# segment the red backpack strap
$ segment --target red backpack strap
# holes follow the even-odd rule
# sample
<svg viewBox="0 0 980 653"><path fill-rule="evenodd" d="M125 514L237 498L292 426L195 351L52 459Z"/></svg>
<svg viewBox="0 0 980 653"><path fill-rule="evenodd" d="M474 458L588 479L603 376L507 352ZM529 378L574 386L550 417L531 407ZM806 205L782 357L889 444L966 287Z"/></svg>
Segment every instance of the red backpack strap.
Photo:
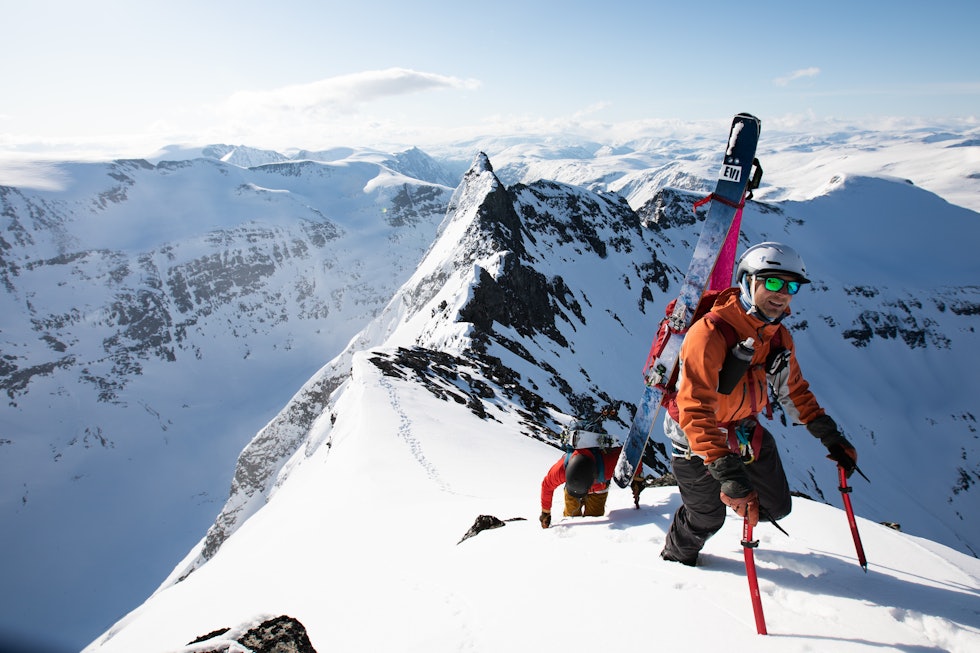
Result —
<svg viewBox="0 0 980 653"><path fill-rule="evenodd" d="M711 322L724 337L726 344L726 349L731 349L738 341L738 335L734 327L713 311L710 311L704 315L704 318Z"/></svg>

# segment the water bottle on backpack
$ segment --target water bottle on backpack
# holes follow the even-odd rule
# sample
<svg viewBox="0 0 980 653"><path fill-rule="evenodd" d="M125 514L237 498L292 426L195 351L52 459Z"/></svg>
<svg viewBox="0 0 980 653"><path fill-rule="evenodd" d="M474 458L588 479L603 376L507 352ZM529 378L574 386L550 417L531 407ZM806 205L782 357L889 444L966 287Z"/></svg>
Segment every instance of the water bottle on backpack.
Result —
<svg viewBox="0 0 980 653"><path fill-rule="evenodd" d="M749 368L754 354L754 339L750 337L737 343L729 350L719 375L718 390L720 394L728 395L732 392L739 381Z"/></svg>

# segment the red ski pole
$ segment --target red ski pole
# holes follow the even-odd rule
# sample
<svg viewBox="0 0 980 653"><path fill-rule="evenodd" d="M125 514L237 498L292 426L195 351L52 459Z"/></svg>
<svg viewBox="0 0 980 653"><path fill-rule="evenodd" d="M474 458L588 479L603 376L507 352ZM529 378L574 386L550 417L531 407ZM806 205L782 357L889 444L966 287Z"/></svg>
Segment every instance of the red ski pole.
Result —
<svg viewBox="0 0 980 653"><path fill-rule="evenodd" d="M859 563L866 573L867 571L867 562L858 530L850 498L852 488L848 486L846 472L844 468L838 465L839 478L840 484L839 489L841 493L851 532L854 541Z"/></svg>
<svg viewBox="0 0 980 653"><path fill-rule="evenodd" d="M758 545L758 541L752 539L753 529L748 517L744 518L742 543L747 576L754 615L758 634L766 635L767 631L763 612L754 559L754 550Z"/></svg>

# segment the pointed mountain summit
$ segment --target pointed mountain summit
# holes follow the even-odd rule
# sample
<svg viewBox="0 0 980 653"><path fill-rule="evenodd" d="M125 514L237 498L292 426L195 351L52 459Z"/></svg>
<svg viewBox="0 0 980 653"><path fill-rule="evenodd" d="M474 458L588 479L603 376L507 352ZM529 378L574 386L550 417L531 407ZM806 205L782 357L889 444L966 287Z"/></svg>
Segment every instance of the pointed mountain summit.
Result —
<svg viewBox="0 0 980 653"><path fill-rule="evenodd" d="M416 271L371 324L353 339L345 351L319 371L240 454L229 498L204 540L197 556L173 578L182 578L212 557L228 537L269 498L289 458L302 448L308 453L321 443L310 439L313 427L320 428L324 415L337 419L332 407L349 377L354 354L370 350L373 362L388 374L414 377L432 392L447 398L443 384L453 377L469 378L468 383L459 383L452 397L486 420L498 396L519 409L523 433L555 444L564 420L630 395L639 375L628 378L602 360L642 360L649 320L638 310L651 301L648 285L666 285L666 268L659 260L649 234L622 198L552 182L538 182L506 189L496 176L487 156L480 152L454 192L438 236ZM626 427L629 407L624 407L614 428ZM667 469L662 447L654 464L661 472ZM630 311L620 311L625 295ZM575 351L590 351L581 361ZM597 361L586 369L582 360Z"/></svg>

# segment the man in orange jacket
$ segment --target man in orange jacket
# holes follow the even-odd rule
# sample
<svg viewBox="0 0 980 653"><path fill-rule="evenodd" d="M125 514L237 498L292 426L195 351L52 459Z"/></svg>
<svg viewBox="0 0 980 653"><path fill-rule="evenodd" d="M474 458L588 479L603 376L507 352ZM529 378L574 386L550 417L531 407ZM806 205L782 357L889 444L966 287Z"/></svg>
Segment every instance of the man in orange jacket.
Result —
<svg viewBox="0 0 980 653"><path fill-rule="evenodd" d="M780 321L789 314L792 297L809 281L803 261L794 249L781 243L767 242L750 247L740 258L736 272L737 287L720 293L711 312L733 328L739 342L752 337L755 349L747 368L728 395L719 393L719 378L732 363L728 342L714 320L698 320L687 333L680 352L681 370L677 386L677 417L665 416L664 429L674 448L672 466L683 502L674 516L660 557L693 566L704 544L724 523L726 505L755 525L761 516L776 521L791 512L790 490L773 436L758 423L758 415L769 406L769 386L790 420L803 425L828 448L829 457L851 474L856 465L857 453L816 400L795 359L793 339Z"/></svg>

